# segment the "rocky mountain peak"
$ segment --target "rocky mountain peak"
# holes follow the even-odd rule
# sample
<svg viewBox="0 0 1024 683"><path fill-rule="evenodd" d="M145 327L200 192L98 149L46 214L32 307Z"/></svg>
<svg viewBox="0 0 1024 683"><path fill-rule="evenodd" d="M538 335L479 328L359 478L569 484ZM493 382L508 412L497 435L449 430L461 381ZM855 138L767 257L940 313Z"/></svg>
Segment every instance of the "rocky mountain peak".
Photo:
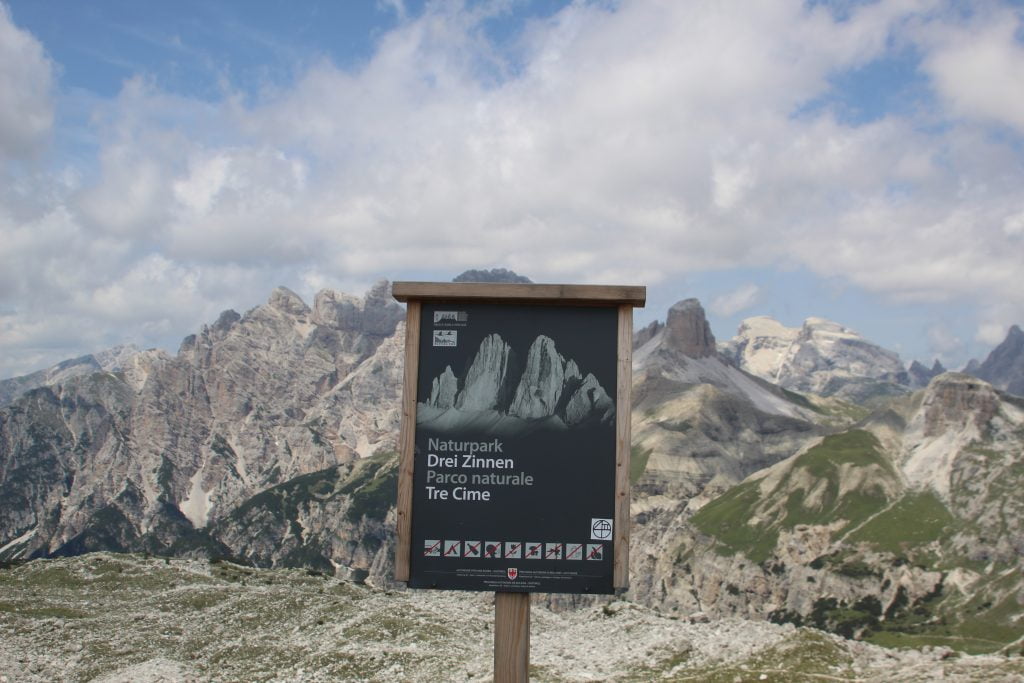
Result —
<svg viewBox="0 0 1024 683"><path fill-rule="evenodd" d="M664 325L661 321L655 320L634 333L633 348L636 349L644 345L653 338L663 329Z"/></svg>
<svg viewBox="0 0 1024 683"><path fill-rule="evenodd" d="M515 351L495 332L484 339L466 375L463 391L457 396L456 407L468 411L503 410L507 405L514 387L513 370L516 365Z"/></svg>
<svg viewBox="0 0 1024 683"><path fill-rule="evenodd" d="M908 368L907 373L907 382L910 387L914 389L918 389L926 387L933 378L946 372L946 369L937 358L930 369L915 359Z"/></svg>
<svg viewBox="0 0 1024 683"><path fill-rule="evenodd" d="M976 376L992 384L998 388L1019 396L1024 396L1024 333L1018 325L1012 325L1003 342L992 351L983 363L979 364L969 365L965 372Z"/></svg>
<svg viewBox="0 0 1024 683"><path fill-rule="evenodd" d="M771 381L775 379L782 359L799 333L798 329L785 327L782 323L768 316L755 316L742 321L733 339L721 345L720 351L738 366L755 375Z"/></svg>
<svg viewBox="0 0 1024 683"><path fill-rule="evenodd" d="M565 358L558 350L553 338L539 334L531 344L522 364L513 348L497 333L492 333L481 342L472 363L463 377L456 376L449 365L439 376L432 378L430 397L420 408L417 418L420 423L447 430L455 429L480 419L481 413L490 413L484 418L492 421L492 429L501 423L501 428L510 430L531 429L526 423L543 420L549 427L570 427L595 420L605 424L613 424L615 415L614 401L591 372L585 375L575 360Z"/></svg>
<svg viewBox="0 0 1024 683"><path fill-rule="evenodd" d="M482 270L474 269L468 270L455 277L452 281L458 283L466 282L487 283L498 283L529 284L533 281L526 277L504 268L495 268L488 270Z"/></svg>
<svg viewBox="0 0 1024 683"><path fill-rule="evenodd" d="M301 298L298 294L283 286L279 286L273 291L268 300L267 305L276 310L295 316L302 316L310 313L310 309Z"/></svg>
<svg viewBox="0 0 1024 683"><path fill-rule="evenodd" d="M361 298L327 289L322 290L315 295L312 319L315 323L341 330L356 332L377 336L387 336L393 333L399 321L404 320L404 309L391 298L389 281L384 280L378 282Z"/></svg>
<svg viewBox="0 0 1024 683"><path fill-rule="evenodd" d="M948 372L933 379L925 390L922 406L924 421L924 433L926 437L933 436L949 431L959 431L973 427L982 431L998 411L1000 403L999 395L991 385L974 377L962 373Z"/></svg>
<svg viewBox="0 0 1024 683"><path fill-rule="evenodd" d="M701 358L716 355L716 342L706 318L705 312L698 299L690 298L676 303L668 311L664 332L664 341L668 347L692 358Z"/></svg>
<svg viewBox="0 0 1024 683"><path fill-rule="evenodd" d="M232 328L236 323L240 321L241 317L237 312L231 309L227 309L221 313L217 320L212 327L219 332L226 332Z"/></svg>

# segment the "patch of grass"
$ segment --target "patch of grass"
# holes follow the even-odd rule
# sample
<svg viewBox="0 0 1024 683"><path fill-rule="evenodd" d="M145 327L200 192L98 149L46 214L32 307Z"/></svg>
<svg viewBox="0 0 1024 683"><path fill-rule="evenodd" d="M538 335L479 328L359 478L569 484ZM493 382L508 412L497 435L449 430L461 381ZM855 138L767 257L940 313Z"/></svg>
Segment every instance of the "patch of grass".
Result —
<svg viewBox="0 0 1024 683"><path fill-rule="evenodd" d="M997 650L1005 644L1024 637L1024 620L1017 619L1022 613L1022 609L1017 600L1016 592L1011 592L987 608L973 614L962 615L962 620L956 630L957 634L964 638L987 643L990 649L983 651L990 652Z"/></svg>
<svg viewBox="0 0 1024 683"><path fill-rule="evenodd" d="M804 395L781 387L779 387L785 398L791 402L819 414L824 414L824 412L821 408L814 404Z"/></svg>
<svg viewBox="0 0 1024 683"><path fill-rule="evenodd" d="M37 562L45 563L42 569L27 570L22 574L24 578L26 587L30 587L50 590L55 589L76 589L84 587L89 583L87 579L50 560L38 560Z"/></svg>
<svg viewBox="0 0 1024 683"><path fill-rule="evenodd" d="M854 660L839 644L823 633L811 629L799 628L793 636L754 653L745 659L724 664L714 664L687 668L684 662L682 667L667 670L659 674L630 680L654 680L658 679L696 681L715 683L755 682L764 680L800 683L827 680L857 680L852 666Z"/></svg>
<svg viewBox="0 0 1024 683"><path fill-rule="evenodd" d="M790 469L767 496L762 495L759 481L746 482L730 490L698 511L691 520L701 531L713 537L731 552L742 552L753 562L760 563L768 558L776 545L779 529L791 529L799 524L822 525L844 519L846 528L862 522L888 503L882 480L898 481L898 476L880 450L880 445L874 436L864 430L852 430L847 432L826 437L822 442L794 460ZM842 479L851 469L867 469L871 471L865 479L868 483L859 488L841 493ZM776 510L774 519L754 526L748 521L757 518L759 510Z"/></svg>
<svg viewBox="0 0 1024 683"><path fill-rule="evenodd" d="M29 605L0 601L0 613L12 614L27 618L49 618L76 619L87 618L89 614L81 610L65 606L54 606L40 605L36 603Z"/></svg>
<svg viewBox="0 0 1024 683"><path fill-rule="evenodd" d="M845 528L860 523L888 503L882 483L877 481L841 494L841 478L852 468L871 469L876 476L897 479L892 466L881 453L878 439L861 429L825 437L823 441L795 460L792 466L767 497L761 496L761 481L749 481L736 486L698 511L691 520L699 529L715 539L729 552L741 552L753 562L762 562L770 556L778 540L778 529L791 528L800 524L826 524L841 519L846 521ZM784 496L782 505L774 520L755 525L749 523L759 510L773 507L771 503ZM814 504L810 502L807 480L816 497Z"/></svg>
<svg viewBox="0 0 1024 683"><path fill-rule="evenodd" d="M747 667L752 670L785 671L785 680L796 680L803 676L851 676L852 657L826 635L812 629L800 628L794 638L788 638L782 642L757 653L748 660Z"/></svg>
<svg viewBox="0 0 1024 683"><path fill-rule="evenodd" d="M898 554L905 551L908 546L922 545L943 539L955 525L956 521L946 507L930 490L907 493L895 504L866 523L847 537L850 542L865 542L871 544L875 549Z"/></svg>
<svg viewBox="0 0 1024 683"><path fill-rule="evenodd" d="M993 652L992 642L975 640L959 636L930 633L912 633L897 631L883 630L868 634L864 639L873 644L895 649L900 648L946 647L970 654L981 654Z"/></svg>
<svg viewBox="0 0 1024 683"><path fill-rule="evenodd" d="M371 477L360 477L361 481L353 482L351 490L351 502L345 514L346 518L354 523L365 517L383 520L390 508L394 505L397 498L397 481L398 477L397 456L392 453L374 456L368 460L376 460L376 466Z"/></svg>
<svg viewBox="0 0 1024 683"><path fill-rule="evenodd" d="M639 480L645 471L648 461L653 449L644 449L638 446L631 447L630 462L630 482L635 485Z"/></svg>
<svg viewBox="0 0 1024 683"><path fill-rule="evenodd" d="M735 487L702 508L691 518L692 523L704 533L716 539L729 553L742 552L753 562L760 563L769 557L777 542L778 534L775 530L753 526L747 523L755 507L761 500L758 481L745 483Z"/></svg>
<svg viewBox="0 0 1024 683"><path fill-rule="evenodd" d="M371 617L345 629L344 634L346 638L371 642L389 642L399 638L405 643L413 642L424 644L436 644L443 643L451 633L449 629L433 624L426 626L408 615L400 615L376 614Z"/></svg>

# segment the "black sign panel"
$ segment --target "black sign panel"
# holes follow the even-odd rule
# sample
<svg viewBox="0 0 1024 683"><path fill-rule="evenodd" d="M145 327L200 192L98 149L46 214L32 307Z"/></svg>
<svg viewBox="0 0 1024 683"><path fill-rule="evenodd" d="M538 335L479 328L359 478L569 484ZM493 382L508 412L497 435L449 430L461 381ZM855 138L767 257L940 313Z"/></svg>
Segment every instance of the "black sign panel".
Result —
<svg viewBox="0 0 1024 683"><path fill-rule="evenodd" d="M617 318L616 307L572 307L500 304L426 303L422 307L415 441L410 587L525 592L612 593L615 473Z"/></svg>

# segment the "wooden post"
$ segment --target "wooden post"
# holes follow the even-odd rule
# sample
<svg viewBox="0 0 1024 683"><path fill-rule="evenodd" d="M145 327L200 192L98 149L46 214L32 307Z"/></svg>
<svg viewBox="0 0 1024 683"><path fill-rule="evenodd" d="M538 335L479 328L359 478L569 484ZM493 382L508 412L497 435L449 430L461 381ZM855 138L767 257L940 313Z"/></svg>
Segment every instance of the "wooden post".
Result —
<svg viewBox="0 0 1024 683"><path fill-rule="evenodd" d="M530 593L496 592L495 597L494 657L494 683L524 683L528 682L530 632Z"/></svg>
<svg viewBox="0 0 1024 683"><path fill-rule="evenodd" d="M422 304L418 301L409 301L407 305L406 324L405 357L401 427L399 443L400 452L397 488L397 535L395 565L395 580L408 582L410 573L411 531L411 513L413 493L414 447L420 328Z"/></svg>
<svg viewBox="0 0 1024 683"><path fill-rule="evenodd" d="M620 304L618 320L617 400L620 407L616 417L616 456L613 579L613 586L620 591L628 589L629 581L630 495L631 419L632 355L633 329L633 306Z"/></svg>

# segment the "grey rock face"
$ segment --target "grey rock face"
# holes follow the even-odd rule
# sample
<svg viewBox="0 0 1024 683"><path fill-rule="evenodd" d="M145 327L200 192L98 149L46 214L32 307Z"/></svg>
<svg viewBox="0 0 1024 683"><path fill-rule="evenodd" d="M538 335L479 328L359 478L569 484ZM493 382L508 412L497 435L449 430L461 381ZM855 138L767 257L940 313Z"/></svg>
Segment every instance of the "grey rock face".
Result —
<svg viewBox="0 0 1024 683"><path fill-rule="evenodd" d="M128 364L134 356L141 351L133 345L123 345L99 352L64 361L46 369L23 376L0 380L0 406L5 406L24 393L40 387L57 385L76 377L93 374L98 371L118 371Z"/></svg>
<svg viewBox="0 0 1024 683"><path fill-rule="evenodd" d="M465 377L464 386L456 401L456 407L465 411L505 410L514 389L515 378L511 376L514 371L515 355L510 346L497 334L492 334L484 339Z"/></svg>
<svg viewBox="0 0 1024 683"><path fill-rule="evenodd" d="M524 276L519 275L512 271L504 268L495 268L488 270L480 270L474 269L465 271L456 277L451 281L458 283L463 282L528 284L533 281Z"/></svg>
<svg viewBox="0 0 1024 683"><path fill-rule="evenodd" d="M717 355L716 342L706 318L704 310L698 300L692 298L678 302L669 309L664 330L664 343L670 348L692 358L702 358Z"/></svg>
<svg viewBox="0 0 1024 683"><path fill-rule="evenodd" d="M907 391L907 374L903 369L898 355L867 340L855 332L837 323L819 318L808 318L799 330L785 327L770 318L760 317L744 320L737 335L722 350L743 369L789 390L839 398L854 402L864 402L875 398L899 395Z"/></svg>
<svg viewBox="0 0 1024 683"><path fill-rule="evenodd" d="M185 339L176 358L156 351L135 354L116 373L102 372L70 379L21 397L0 412L0 556L9 558L97 549L146 550L153 552L244 554L245 548L223 545L238 539L224 522L242 503L270 487L393 448L398 429L402 366L401 307L387 297L386 283L359 299L322 291L315 311L283 287L274 292L267 303L242 315L227 310L214 324Z"/></svg>
<svg viewBox="0 0 1024 683"><path fill-rule="evenodd" d="M663 329L664 325L661 321L656 320L634 333L633 349L637 349L645 344Z"/></svg>
<svg viewBox="0 0 1024 683"><path fill-rule="evenodd" d="M658 519L657 528L669 523L667 509L697 505L761 469L782 460L820 436L822 429L816 422L822 417L774 386L735 367L716 354L691 357L680 351L682 347L706 355L709 337L700 332L701 344L680 344L668 325L633 353L632 445L634 457L643 462L643 473L633 485L639 500L645 500L642 519ZM703 330L706 324L701 306L683 301L675 306L677 320L681 311L687 313L689 330Z"/></svg>
<svg viewBox="0 0 1024 683"><path fill-rule="evenodd" d="M310 309L296 293L287 288L282 286L274 290L268 301L269 306L282 312L297 316L304 316L310 313Z"/></svg>
<svg viewBox="0 0 1024 683"><path fill-rule="evenodd" d="M327 327L355 332L376 337L387 337L393 333L398 322L404 319L404 310L391 299L390 284L386 280L375 284L364 297L360 298L330 290L322 290L315 296L312 318L313 322Z"/></svg>
<svg viewBox="0 0 1024 683"><path fill-rule="evenodd" d="M542 334L536 338L528 351L525 368L518 383L509 414L528 419L553 415L561 397L566 380L565 360L558 352L552 339ZM575 373L578 379L578 368Z"/></svg>
<svg viewBox="0 0 1024 683"><path fill-rule="evenodd" d="M428 423L435 429L451 430L477 421L482 415L495 427L514 432L518 430L538 427L538 421L554 418L540 427L561 428L595 420L607 424L614 424L615 403L591 373L584 378L577 363L560 355L551 337L540 335L533 340L526 354L525 366L520 370L514 350L497 334L491 334L483 340L463 380L457 377L448 366L440 376L433 378L427 408L436 410L423 411L417 416L422 425ZM463 386L455 396L453 405L448 399L458 386ZM455 413L438 413L454 406Z"/></svg>
<svg viewBox="0 0 1024 683"><path fill-rule="evenodd" d="M924 437L932 437L951 430L962 431L972 424L978 429L984 429L998 410L1000 400L994 388L989 384L959 373L948 373L935 379L930 383L922 401L924 429Z"/></svg>
<svg viewBox="0 0 1024 683"><path fill-rule="evenodd" d="M946 370L938 360L934 361L933 366L929 369L916 360L912 362L907 371L907 377L906 384L913 389L920 389L926 387L934 377L946 372Z"/></svg>
<svg viewBox="0 0 1024 683"><path fill-rule="evenodd" d="M450 366L447 366L442 374L433 380L429 405L442 409L446 409L454 407L458 389L458 380L452 371Z"/></svg>
<svg viewBox="0 0 1024 683"><path fill-rule="evenodd" d="M593 374L589 372L572 394L565 407L564 414L564 420L566 424L573 425L581 423L595 416L602 422L610 422L614 417L615 411L614 402L601 385Z"/></svg>
<svg viewBox="0 0 1024 683"><path fill-rule="evenodd" d="M1013 325L1008 332L1007 336L1001 344L995 348L981 364L965 371L990 383L997 388L1019 396L1024 396L1024 333L1019 326Z"/></svg>

